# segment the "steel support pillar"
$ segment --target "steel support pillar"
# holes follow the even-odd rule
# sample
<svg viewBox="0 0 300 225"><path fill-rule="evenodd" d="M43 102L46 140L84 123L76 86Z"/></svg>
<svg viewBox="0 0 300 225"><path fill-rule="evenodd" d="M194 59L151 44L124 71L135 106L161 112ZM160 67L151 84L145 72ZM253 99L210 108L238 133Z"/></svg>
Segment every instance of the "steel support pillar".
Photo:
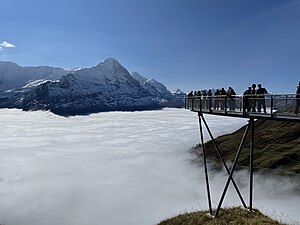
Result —
<svg viewBox="0 0 300 225"><path fill-rule="evenodd" d="M250 150L250 184L249 203L249 210L252 211L253 193L253 163L254 159L253 155L254 149L254 134L255 136L254 129L255 123L253 118L251 118L249 122L251 125L251 133Z"/></svg>
<svg viewBox="0 0 300 225"><path fill-rule="evenodd" d="M211 200L210 190L208 174L207 168L206 157L205 147L203 135L203 130L202 126L201 117L202 113L199 112L198 115L199 119L199 123L200 135L202 148L203 160L205 172L206 187L207 191L208 202L210 215L213 215Z"/></svg>

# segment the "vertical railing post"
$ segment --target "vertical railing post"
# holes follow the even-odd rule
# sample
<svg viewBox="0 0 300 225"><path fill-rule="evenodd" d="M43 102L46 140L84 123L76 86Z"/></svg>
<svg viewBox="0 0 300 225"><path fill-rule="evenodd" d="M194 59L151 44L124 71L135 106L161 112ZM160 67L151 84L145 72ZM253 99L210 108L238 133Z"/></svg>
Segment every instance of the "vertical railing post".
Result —
<svg viewBox="0 0 300 225"><path fill-rule="evenodd" d="M194 104L195 99L196 98L192 97L192 110L194 110L194 106L195 102Z"/></svg>
<svg viewBox="0 0 300 225"><path fill-rule="evenodd" d="M226 115L227 113L227 96L225 96L225 101L224 106L225 108L224 107L225 113Z"/></svg>
<svg viewBox="0 0 300 225"><path fill-rule="evenodd" d="M203 131L201 119L201 116L204 115L200 112L198 112L199 122L200 135L201 141L202 150L203 158L205 173L206 186L207 192L208 202L210 215L212 215L213 214L212 209L211 199L210 192L209 182L207 166L206 160L205 143L204 145Z"/></svg>
<svg viewBox="0 0 300 225"><path fill-rule="evenodd" d="M271 109L270 114L271 112L271 119L273 116L273 103L274 105L273 100L273 95L271 95Z"/></svg>
<svg viewBox="0 0 300 225"><path fill-rule="evenodd" d="M199 104L200 112L202 112L202 98L203 97L199 96Z"/></svg>
<svg viewBox="0 0 300 225"><path fill-rule="evenodd" d="M244 117L246 114L246 104L245 100L246 102L245 97L243 94L242 99L242 108L243 112L242 110Z"/></svg>

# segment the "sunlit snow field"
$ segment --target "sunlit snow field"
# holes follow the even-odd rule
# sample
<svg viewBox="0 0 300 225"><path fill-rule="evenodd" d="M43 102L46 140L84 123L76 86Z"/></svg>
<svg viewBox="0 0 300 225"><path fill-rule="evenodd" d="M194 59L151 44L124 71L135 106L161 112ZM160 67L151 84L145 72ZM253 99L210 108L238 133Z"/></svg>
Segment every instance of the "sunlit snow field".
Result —
<svg viewBox="0 0 300 225"><path fill-rule="evenodd" d="M55 224L68 225L153 225L164 219L182 212L208 208L202 166L194 162L196 157L189 150L199 142L198 114L182 109L166 109L159 111L129 112L111 112L65 118L46 112L24 112L20 110L0 109L0 224L11 225L51 225ZM267 214L300 222L299 208L300 196L293 194L291 190L296 184L293 180L255 175L255 192L253 205ZM247 123L245 119L210 116L205 116L215 136L233 131ZM210 174L213 202L213 206L216 207L227 177L224 172ZM248 177L246 171L240 171L234 175L242 188L243 195L248 202ZM239 205L240 203L234 191L230 190L225 200L224 205Z"/></svg>

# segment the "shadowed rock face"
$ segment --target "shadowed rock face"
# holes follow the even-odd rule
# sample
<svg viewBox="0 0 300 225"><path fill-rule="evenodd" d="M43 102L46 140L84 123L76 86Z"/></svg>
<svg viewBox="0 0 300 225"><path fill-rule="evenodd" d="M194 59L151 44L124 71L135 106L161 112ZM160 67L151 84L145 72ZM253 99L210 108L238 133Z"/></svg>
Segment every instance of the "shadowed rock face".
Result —
<svg viewBox="0 0 300 225"><path fill-rule="evenodd" d="M134 110L157 109L166 106L174 106L174 102L178 101L164 85L156 81L149 82L145 85L136 79L116 60L110 58L94 67L77 70L63 76L57 81L49 81L41 83L37 85L31 85L9 92L3 92L0 98L0 107L19 108L26 110L48 110L61 115L70 115L87 114L96 112L118 110Z"/></svg>

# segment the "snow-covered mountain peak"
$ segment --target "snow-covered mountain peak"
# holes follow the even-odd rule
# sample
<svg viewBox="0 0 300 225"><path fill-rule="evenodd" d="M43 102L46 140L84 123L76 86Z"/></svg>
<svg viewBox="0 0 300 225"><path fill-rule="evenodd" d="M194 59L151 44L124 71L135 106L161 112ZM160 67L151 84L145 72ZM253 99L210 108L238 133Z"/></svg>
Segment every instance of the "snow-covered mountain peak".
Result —
<svg viewBox="0 0 300 225"><path fill-rule="evenodd" d="M129 82L133 85L139 85L138 81L133 78L129 73L126 68L121 65L116 59L112 58L109 58L102 62L95 66L96 67L82 69L74 72L74 75L76 75L76 78L83 81L87 79L94 79L96 83L99 82L109 84L125 84Z"/></svg>
<svg viewBox="0 0 300 225"><path fill-rule="evenodd" d="M104 74L108 78L111 76L120 76L125 75L127 79L130 75L126 68L121 65L116 59L112 58L108 58L103 62L100 63L96 66L91 68L94 72L92 73Z"/></svg>
<svg viewBox="0 0 300 225"><path fill-rule="evenodd" d="M107 58L109 59L105 59L104 62L100 62L96 67L106 68L110 70L114 70L125 69L116 59L112 58Z"/></svg>
<svg viewBox="0 0 300 225"><path fill-rule="evenodd" d="M176 89L171 93L176 94L185 94L181 89L178 88Z"/></svg>
<svg viewBox="0 0 300 225"><path fill-rule="evenodd" d="M113 64L111 65L115 64L119 64L120 66L120 64L117 59L113 58L108 58L104 60L104 63L107 64Z"/></svg>

